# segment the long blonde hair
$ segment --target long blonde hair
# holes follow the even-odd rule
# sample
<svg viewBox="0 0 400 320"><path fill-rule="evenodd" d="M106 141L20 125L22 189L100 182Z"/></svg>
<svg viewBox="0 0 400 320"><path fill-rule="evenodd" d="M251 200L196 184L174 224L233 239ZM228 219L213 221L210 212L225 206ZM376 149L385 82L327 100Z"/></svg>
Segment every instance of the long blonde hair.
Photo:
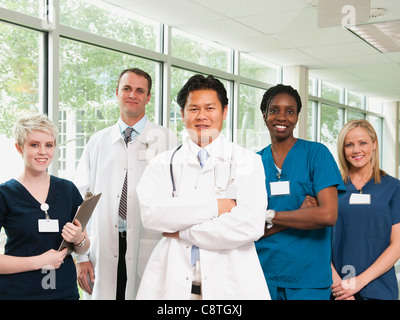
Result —
<svg viewBox="0 0 400 320"><path fill-rule="evenodd" d="M372 176L376 184L381 182L381 177L386 174L379 166L379 148L377 136L376 132L371 124L367 120L363 119L359 119L357 120L353 120L344 125L339 134L338 138L337 147L338 153L339 167L343 180L346 184L349 180L349 174L350 164L347 160L345 156L344 148L344 144L345 138L348 132L353 129L359 127L363 129L368 133L371 138L373 143L376 143L376 149L371 158Z"/></svg>

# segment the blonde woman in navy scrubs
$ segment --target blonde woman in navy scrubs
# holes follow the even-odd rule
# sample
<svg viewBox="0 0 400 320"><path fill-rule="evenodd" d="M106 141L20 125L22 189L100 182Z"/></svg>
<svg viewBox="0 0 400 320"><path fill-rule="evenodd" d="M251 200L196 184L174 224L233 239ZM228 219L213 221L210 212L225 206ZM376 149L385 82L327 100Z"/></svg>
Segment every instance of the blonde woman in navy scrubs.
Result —
<svg viewBox="0 0 400 320"><path fill-rule="evenodd" d="M338 138L338 153L340 170L348 192L339 199L339 207L338 218L334 233L333 276L332 294L337 300L350 299L362 300L371 299L398 300L398 288L394 265L400 257L400 182L379 169L379 152L377 136L375 130L367 120L354 120L347 123L342 129Z"/></svg>
<svg viewBox="0 0 400 320"><path fill-rule="evenodd" d="M89 241L78 220L71 223L78 207L83 201L79 191L72 182L49 175L47 169L53 159L56 143L57 132L55 125L44 115L38 114L22 118L16 123L14 130L17 150L21 155L24 162L24 170L20 177L8 181L0 185L0 228L3 227L7 236L4 255L0 255L0 300L29 299L79 299L75 266L71 255L66 256L68 250L57 251L63 239L74 244L74 251L78 253L85 252L89 246Z"/></svg>

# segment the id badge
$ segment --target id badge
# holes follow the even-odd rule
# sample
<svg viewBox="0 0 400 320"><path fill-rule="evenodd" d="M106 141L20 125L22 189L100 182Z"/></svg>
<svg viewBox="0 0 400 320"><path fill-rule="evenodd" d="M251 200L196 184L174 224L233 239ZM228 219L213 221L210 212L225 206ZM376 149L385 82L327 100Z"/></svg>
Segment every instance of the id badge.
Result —
<svg viewBox="0 0 400 320"><path fill-rule="evenodd" d="M364 194L356 193L352 193L349 200L349 204L371 204L371 199L370 194Z"/></svg>
<svg viewBox="0 0 400 320"><path fill-rule="evenodd" d="M270 182L270 184L271 196L288 195L290 195L290 182L288 181L280 181L276 182Z"/></svg>
<svg viewBox="0 0 400 320"><path fill-rule="evenodd" d="M56 219L39 219L38 222L38 226L39 232L59 232L59 221Z"/></svg>

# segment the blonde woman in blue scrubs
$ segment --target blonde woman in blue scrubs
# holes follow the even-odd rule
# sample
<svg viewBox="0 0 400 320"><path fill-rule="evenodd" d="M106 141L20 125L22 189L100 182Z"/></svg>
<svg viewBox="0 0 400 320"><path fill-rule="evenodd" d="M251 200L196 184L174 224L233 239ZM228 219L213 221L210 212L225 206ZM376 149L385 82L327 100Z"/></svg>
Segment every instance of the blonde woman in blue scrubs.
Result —
<svg viewBox="0 0 400 320"><path fill-rule="evenodd" d="M398 288L394 265L400 257L400 181L390 176L379 168L379 150L377 136L373 127L367 120L354 120L347 123L342 129L338 138L338 154L340 170L347 190L346 194L339 199L339 212L334 234L333 268L333 278L332 293L336 300L347 300L354 299L358 300L375 299L398 300Z"/></svg>
<svg viewBox="0 0 400 320"><path fill-rule="evenodd" d="M34 114L23 117L17 121L14 127L14 132L16 141L15 145L24 162L24 170L19 177L0 184L0 228L3 227L7 236L4 255L0 255L0 300L38 300L79 299L75 264L71 255L67 256L67 249L57 251L63 239L74 244L74 253L82 253L87 251L90 245L90 241L77 219L71 223L79 206L83 200L76 186L70 181L50 175L47 171L55 153L57 132L56 126L44 114Z"/></svg>
<svg viewBox="0 0 400 320"><path fill-rule="evenodd" d="M332 283L331 258L331 242L332 226L336 223L338 191L345 191L338 168L329 150L322 144L295 138L293 133L301 107L301 100L297 91L291 87L280 84L267 90L263 97L260 108L271 137L271 144L259 152L262 158L266 177L266 186L268 193L267 225L264 237L256 242L256 247L272 299L277 300L328 300L330 296L330 287ZM304 207L310 196L316 198L318 206Z"/></svg>

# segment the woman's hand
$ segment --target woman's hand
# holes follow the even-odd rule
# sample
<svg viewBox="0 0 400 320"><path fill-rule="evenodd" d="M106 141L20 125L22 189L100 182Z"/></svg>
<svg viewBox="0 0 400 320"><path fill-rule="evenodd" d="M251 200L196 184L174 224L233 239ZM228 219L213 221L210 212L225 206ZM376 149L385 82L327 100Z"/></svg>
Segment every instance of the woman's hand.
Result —
<svg viewBox="0 0 400 320"><path fill-rule="evenodd" d="M62 231L62 236L65 241L72 243L76 246L78 246L84 240L85 236L83 230L82 232L82 227L80 223L76 218L73 223L69 223L71 222L66 223Z"/></svg>
<svg viewBox="0 0 400 320"><path fill-rule="evenodd" d="M332 284L331 288L332 294L335 298L335 300L355 300L354 295L358 292L364 287L361 283L359 279L356 277L352 277L354 278L348 278Z"/></svg>
<svg viewBox="0 0 400 320"><path fill-rule="evenodd" d="M58 269L61 265L63 263L64 259L67 254L68 250L69 249L65 248L61 251L57 251L53 249L49 250L46 252L33 258L37 260L35 269L43 269L49 266L55 268L53 269Z"/></svg>
<svg viewBox="0 0 400 320"><path fill-rule="evenodd" d="M307 195L304 200L300 207L300 209L302 209L316 207L318 206L318 203L316 198L311 196Z"/></svg>

